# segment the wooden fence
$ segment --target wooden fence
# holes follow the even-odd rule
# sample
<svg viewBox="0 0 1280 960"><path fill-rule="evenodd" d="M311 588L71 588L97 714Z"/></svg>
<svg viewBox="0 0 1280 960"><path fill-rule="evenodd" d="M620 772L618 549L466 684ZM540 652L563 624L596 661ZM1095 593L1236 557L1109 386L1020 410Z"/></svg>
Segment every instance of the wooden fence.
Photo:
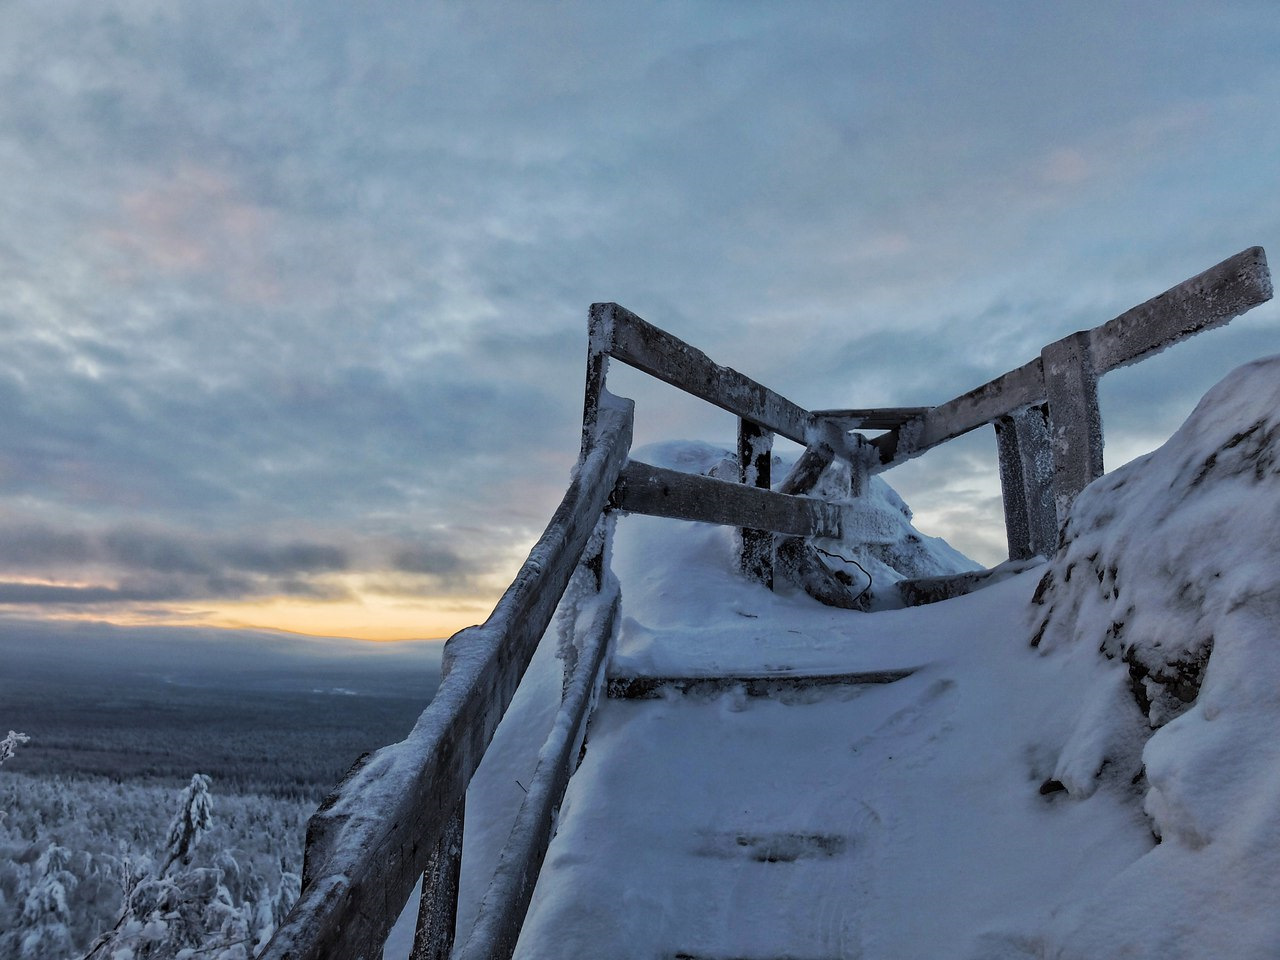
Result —
<svg viewBox="0 0 1280 960"><path fill-rule="evenodd" d="M794 571L819 579L824 568L805 553L807 538L839 536L844 519L841 507L802 496L835 456L851 464L852 494L862 493L869 476L980 426L995 424L1011 558L1049 553L1071 499L1102 470L1096 377L1226 321L1271 297L1271 284L1263 250L1255 246L1106 323L1047 345L1037 359L949 402L930 407L809 411L613 303L594 304L590 312L587 375L580 460L564 498L521 569L484 624L461 631L447 642L441 686L407 738L361 759L315 813L308 827L301 897L261 955L269 960L374 960L417 883L422 882L413 960L510 958L552 833L555 816L578 757L619 617L620 588L605 563L614 512L637 512L741 527L743 572L771 585L776 536ZM567 664L561 708L472 929L454 943L466 789L573 576L593 587L595 616ZM629 460L634 404L607 392L609 358L626 363L738 416L739 483L685 474ZM774 486L769 471L775 433L805 446L789 476ZM856 430L885 431L868 442Z"/></svg>

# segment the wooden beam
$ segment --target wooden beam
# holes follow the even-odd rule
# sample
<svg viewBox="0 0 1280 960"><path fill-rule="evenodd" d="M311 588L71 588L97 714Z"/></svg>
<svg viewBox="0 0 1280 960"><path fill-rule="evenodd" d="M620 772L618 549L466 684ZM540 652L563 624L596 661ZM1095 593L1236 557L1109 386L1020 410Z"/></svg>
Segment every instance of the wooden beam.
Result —
<svg viewBox="0 0 1280 960"><path fill-rule="evenodd" d="M1272 283L1263 247L1251 247L1091 330L1078 332L1046 346L1040 357L946 403L929 409L901 425L896 435L888 434L871 441L879 452L880 469L907 460L939 444L992 421L1020 407L1038 404L1046 400L1043 361L1046 352L1079 351L1079 338L1086 338L1095 376L1142 359L1196 333L1225 324L1233 318L1272 297Z"/></svg>
<svg viewBox="0 0 1280 960"><path fill-rule="evenodd" d="M610 310L611 317L609 353L615 358L732 413L803 445L808 445L813 418L808 411L734 369L714 363L702 352L617 304L595 305Z"/></svg>
<svg viewBox="0 0 1280 960"><path fill-rule="evenodd" d="M1056 547L1058 525L1052 490L1053 466L1046 406L1036 405L1022 408L994 422L998 452L998 459L1010 560L1023 560L1035 556L1050 556Z"/></svg>
<svg viewBox="0 0 1280 960"><path fill-rule="evenodd" d="M1272 284L1264 249L1255 246L1241 252L1089 331L1090 348L1097 375L1141 360L1196 333L1222 325L1272 297Z"/></svg>
<svg viewBox="0 0 1280 960"><path fill-rule="evenodd" d="M259 960L352 960L379 956L387 934L446 831L471 778L559 602L625 460L631 441L632 403L609 397L599 409L595 440L540 540L485 624L462 631L445 646L451 668L407 739L374 752L321 806L309 824L304 884L299 900L259 956Z"/></svg>
<svg viewBox="0 0 1280 960"><path fill-rule="evenodd" d="M683 695L712 696L735 687L742 688L748 697L769 697L817 688L892 683L910 676L915 672L912 668L839 674L805 675L771 673L723 677L694 677L654 676L610 677L607 682L607 696L612 699L657 699L663 696L665 691L674 691Z"/></svg>
<svg viewBox="0 0 1280 960"><path fill-rule="evenodd" d="M836 505L806 498L789 496L744 485L658 467L632 460L622 471L610 502L619 511L765 530L797 536L839 537L840 511Z"/></svg>
<svg viewBox="0 0 1280 960"><path fill-rule="evenodd" d="M1037 358L949 401L932 408L901 426L897 432L875 438L870 442L879 450L880 469L912 458L940 444L986 424L1019 407L1042 402L1045 398L1041 358Z"/></svg>
<svg viewBox="0 0 1280 960"><path fill-rule="evenodd" d="M816 410L810 411L815 419L829 421L844 430L892 430L932 409L928 407L899 407L897 408L875 408Z"/></svg>
<svg viewBox="0 0 1280 960"><path fill-rule="evenodd" d="M1082 332L1046 346L1042 354L1048 399L1049 437L1053 468L1053 491L1057 523L1061 527L1076 496L1090 483L1104 473L1102 424L1097 393L1097 375L1090 349L1091 338L1088 332Z"/></svg>

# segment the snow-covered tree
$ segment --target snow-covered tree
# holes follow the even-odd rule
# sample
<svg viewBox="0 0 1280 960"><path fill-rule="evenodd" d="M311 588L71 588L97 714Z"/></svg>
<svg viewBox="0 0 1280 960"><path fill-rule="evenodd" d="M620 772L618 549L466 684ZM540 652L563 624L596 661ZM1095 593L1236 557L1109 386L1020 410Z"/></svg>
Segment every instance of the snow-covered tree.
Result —
<svg viewBox="0 0 1280 960"><path fill-rule="evenodd" d="M178 811L170 826L159 867L139 877L126 867L123 878L124 905L116 925L97 939L85 958L121 960L172 960L195 955L212 960L248 960L254 939L250 927L251 914L235 902L224 879L230 871L236 884L240 883L239 867L230 856L221 857L222 866L197 866L192 863L200 839L213 823L209 776L196 774L181 795Z"/></svg>
<svg viewBox="0 0 1280 960"><path fill-rule="evenodd" d="M41 855L36 866L36 879L24 898L21 916L22 930L16 934L17 956L24 960L50 960L68 955L72 949L70 930L71 915L68 905L68 894L77 885L77 877L67 869L71 859L69 851L56 844L50 844Z"/></svg>
<svg viewBox="0 0 1280 960"><path fill-rule="evenodd" d="M180 798L179 810L169 828L166 840L165 858L158 874L165 875L176 865L186 865L190 862L192 850L212 823L212 799L209 792L210 778L203 774L195 774Z"/></svg>
<svg viewBox="0 0 1280 960"><path fill-rule="evenodd" d="M0 741L0 764L9 759L14 755L18 745L28 742L30 738L28 735L10 730L5 738Z"/></svg>

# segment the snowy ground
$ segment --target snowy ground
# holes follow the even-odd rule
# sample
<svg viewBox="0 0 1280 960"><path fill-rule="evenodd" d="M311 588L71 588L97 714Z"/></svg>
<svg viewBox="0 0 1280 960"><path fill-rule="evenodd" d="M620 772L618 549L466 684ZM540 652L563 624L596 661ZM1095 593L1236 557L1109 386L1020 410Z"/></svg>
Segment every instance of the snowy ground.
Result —
<svg viewBox="0 0 1280 960"><path fill-rule="evenodd" d="M893 683L753 699L734 689L716 696L606 702L595 716L586 758L570 789L518 955L524 957L1032 957L1035 932L1054 904L1073 899L1149 851L1154 841L1133 791L1100 792L1083 803L1040 793L1057 746L1070 732L1074 704L1061 693L1088 680L1049 668L1027 642L1025 610L1038 576L1033 572L969 597L929 607L868 615L825 609L802 595L775 596L727 575L732 545L727 531L635 517L621 523L615 560L630 604L612 673L658 663L662 675L830 673L917 667L911 678ZM660 543L669 562L655 566L645 547ZM681 622L691 642L681 651Z"/></svg>
<svg viewBox="0 0 1280 960"><path fill-rule="evenodd" d="M1165 447L1093 484L1076 503L1062 548L1051 562L972 595L922 608L862 613L825 608L796 591L769 592L735 575L732 534L726 529L641 517L620 520L612 565L622 581L624 620L609 669L611 676L797 675L911 669L897 682L748 697L742 687L638 701L606 700L594 716L583 764L572 781L516 955L521 958L683 958L687 960L869 958L1273 958L1280 955L1280 763L1274 732L1280 721L1280 362L1279 357L1243 368L1214 390ZM489 871L559 696L560 666L545 643L469 792L460 929L468 929Z"/></svg>

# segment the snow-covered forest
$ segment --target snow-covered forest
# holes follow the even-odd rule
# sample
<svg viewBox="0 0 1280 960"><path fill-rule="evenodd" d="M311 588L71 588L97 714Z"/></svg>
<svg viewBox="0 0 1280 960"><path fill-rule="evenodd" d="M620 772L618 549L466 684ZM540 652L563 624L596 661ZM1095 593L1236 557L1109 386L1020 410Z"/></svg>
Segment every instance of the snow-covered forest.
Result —
<svg viewBox="0 0 1280 960"><path fill-rule="evenodd" d="M317 652L267 635L247 637L262 648L249 669L237 655L237 637L195 648L181 637L113 631L82 644L79 658L60 648L71 641L43 628L39 645L22 646L12 623L0 636L6 671L0 679L0 723L20 727L0 741L0 959L9 960L209 957L236 960L254 955L298 893L306 820L324 794L361 753L402 736L436 687L436 649L413 643L400 651L317 644Z"/></svg>
<svg viewBox="0 0 1280 960"><path fill-rule="evenodd" d="M196 791L88 777L79 778L0 772L0 930L0 957L45 960L88 954L100 935L112 935L94 952L94 957L177 956L182 948L208 947L200 956L235 958L250 956L297 895L303 832L314 802L250 794L214 793L207 778L195 778ZM186 836L171 829L196 800L198 817Z"/></svg>

